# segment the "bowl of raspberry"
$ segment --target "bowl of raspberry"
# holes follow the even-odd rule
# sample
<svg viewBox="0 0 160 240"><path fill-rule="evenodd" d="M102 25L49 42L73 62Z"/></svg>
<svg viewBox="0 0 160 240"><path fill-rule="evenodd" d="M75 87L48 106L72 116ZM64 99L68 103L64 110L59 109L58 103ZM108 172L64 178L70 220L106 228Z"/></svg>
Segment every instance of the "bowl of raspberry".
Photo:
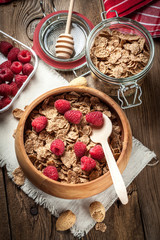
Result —
<svg viewBox="0 0 160 240"><path fill-rule="evenodd" d="M125 114L118 104L111 98L102 92L95 89L82 86L69 86L51 90L40 96L27 107L21 119L17 128L15 142L15 149L18 161L27 178L36 186L43 191L54 196L67 199L78 199L90 197L104 191L113 184L110 173L101 144L93 142L91 138L93 128L100 129L104 123L103 117L105 113L112 122L112 132L108 140L109 145L121 173L123 172L127 165L131 153L132 145L132 135L130 125Z"/></svg>
<svg viewBox="0 0 160 240"><path fill-rule="evenodd" d="M0 113L2 113L8 110L27 85L35 73L37 67L38 61L37 55L35 53L32 49L5 33L0 30L0 40L1 38L0 45Z"/></svg>

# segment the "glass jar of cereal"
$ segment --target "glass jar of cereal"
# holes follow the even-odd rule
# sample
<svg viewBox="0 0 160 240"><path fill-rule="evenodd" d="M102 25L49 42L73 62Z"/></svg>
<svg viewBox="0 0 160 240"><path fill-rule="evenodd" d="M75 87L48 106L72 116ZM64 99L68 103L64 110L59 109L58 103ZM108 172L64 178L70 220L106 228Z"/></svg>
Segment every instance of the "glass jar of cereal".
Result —
<svg viewBox="0 0 160 240"><path fill-rule="evenodd" d="M131 19L122 17L118 17L116 10L116 17L107 19L103 16L107 13L103 11L101 15L103 21L93 28L88 37L86 45L86 57L88 66L95 81L99 89L102 90L109 95L118 97L121 103L121 107L124 109L140 105L142 102L141 97L142 93L141 86L147 73L151 69L154 57L154 43L152 38L150 34L145 27L144 27L138 22ZM132 96L132 102L128 102L129 96Z"/></svg>

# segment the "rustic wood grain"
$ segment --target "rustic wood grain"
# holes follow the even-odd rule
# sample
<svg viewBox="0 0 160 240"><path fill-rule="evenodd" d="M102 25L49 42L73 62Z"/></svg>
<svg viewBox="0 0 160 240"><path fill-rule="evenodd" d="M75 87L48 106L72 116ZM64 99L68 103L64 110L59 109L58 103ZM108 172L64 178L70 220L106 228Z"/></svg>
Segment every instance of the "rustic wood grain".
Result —
<svg viewBox="0 0 160 240"><path fill-rule="evenodd" d="M129 199L129 203L125 206L121 204L119 200L114 203L110 209L106 212L106 216L104 221L107 227L105 234L100 232L101 231L96 231L93 229L89 232L88 237L88 239L96 240L97 239L106 240L110 240L114 239L119 240L125 240L132 239L143 240L144 238L144 234L142 225L142 221L140 213L140 211L138 203L138 196L137 189L136 185L133 183L127 188Z"/></svg>
<svg viewBox="0 0 160 240"><path fill-rule="evenodd" d="M34 239L50 239L45 237L50 235L51 227L51 217L48 211L45 209L35 204L33 200L28 197L9 179L7 178L6 182L8 199L8 203L10 219L11 226L12 238L14 240L20 240L25 239L23 240Z"/></svg>
<svg viewBox="0 0 160 240"><path fill-rule="evenodd" d="M160 190L159 186L160 178L160 164L154 167L146 167L138 176L128 189L130 201L126 206L121 205L118 201L107 211L105 221L107 228L106 232L102 233L93 229L82 239L87 240L93 239L103 240L126 240L139 240L143 239L150 240L159 240L160 234ZM70 231L64 232L56 232L55 225L56 218L51 215L49 211L38 205L21 191L7 176L6 171L4 176L1 170L0 175L1 184L0 187L0 239L27 240L33 239L46 240L50 239L61 240L70 240L75 239ZM160 87L160 69L159 65L160 59L160 41L158 38L155 42L155 57L153 67L145 80L142 90L143 90L143 105L125 111L129 119L134 136L140 140L145 145L155 152L160 160L160 149L159 145L160 127L160 103L159 99ZM33 33L36 25L41 19L43 15L38 1L34 0L17 0L7 4L0 5L0 29L21 41L29 46L32 46ZM90 1L84 0L75 1L74 10L83 14L92 21L95 26L101 21L100 14L102 10L101 5L101 1L97 0ZM57 10L64 10L68 9L69 0L54 0ZM44 8L47 15L54 10L50 0L44 0ZM68 72L61 74L69 81L74 78L73 74ZM92 85L92 80L89 75L87 78ZM80 75L85 70L79 70Z"/></svg>
<svg viewBox="0 0 160 240"><path fill-rule="evenodd" d="M6 188L4 178L4 169L0 169L0 239L3 240L9 240L11 238L10 229L10 221L9 217L8 208L7 203L8 205L6 194Z"/></svg>
<svg viewBox="0 0 160 240"><path fill-rule="evenodd" d="M145 80L142 88L143 92L142 101L143 99L143 104L137 108L133 109L130 109L126 111L129 118L133 134L136 137L146 146L156 153L157 157L160 159L159 137L160 135L160 123L159 125L160 117L160 103L159 99L160 87L159 81L160 71L159 65L160 59L160 39L158 39L154 41L155 43L155 56L154 63L152 69L147 76ZM159 185L160 179L160 163L154 167L146 167L138 176L135 181L137 186L138 196L140 209L144 227L145 235L146 239L151 239L158 240L160 235L160 189ZM138 122L138 127L136 126Z"/></svg>

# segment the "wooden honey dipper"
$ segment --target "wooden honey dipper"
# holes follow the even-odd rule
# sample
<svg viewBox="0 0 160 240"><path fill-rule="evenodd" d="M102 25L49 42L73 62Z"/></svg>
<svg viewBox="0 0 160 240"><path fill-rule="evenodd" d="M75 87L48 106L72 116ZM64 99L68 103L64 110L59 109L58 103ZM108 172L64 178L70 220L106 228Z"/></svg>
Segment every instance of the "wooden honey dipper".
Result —
<svg viewBox="0 0 160 240"><path fill-rule="evenodd" d="M56 57L58 58L65 59L69 59L73 53L74 47L74 43L72 35L70 33L70 29L72 13L74 2L74 0L70 0L70 2L68 14L66 26L65 31L65 33L60 35L55 46L56 53Z"/></svg>

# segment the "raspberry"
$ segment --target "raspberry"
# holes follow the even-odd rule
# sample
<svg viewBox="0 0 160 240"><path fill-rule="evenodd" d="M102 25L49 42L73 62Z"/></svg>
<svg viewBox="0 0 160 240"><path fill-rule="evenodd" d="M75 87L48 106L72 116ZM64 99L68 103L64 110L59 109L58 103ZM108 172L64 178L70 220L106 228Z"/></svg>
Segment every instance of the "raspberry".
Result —
<svg viewBox="0 0 160 240"><path fill-rule="evenodd" d="M94 147L90 149L89 154L90 152L91 157L97 160L102 160L104 158L104 154L103 149L100 145L95 145Z"/></svg>
<svg viewBox="0 0 160 240"><path fill-rule="evenodd" d="M81 158L81 157L85 155L86 149L86 144L85 144L82 142L79 141L75 143L74 146L74 151L77 157Z"/></svg>
<svg viewBox="0 0 160 240"><path fill-rule="evenodd" d="M98 111L93 111L95 112L91 112L87 114L86 115L86 121L91 124L98 127L102 126L104 122L103 116L102 112Z"/></svg>
<svg viewBox="0 0 160 240"><path fill-rule="evenodd" d="M89 171L95 168L96 164L96 161L93 159L89 157L85 156L84 155L81 159L81 169L85 171Z"/></svg>
<svg viewBox="0 0 160 240"><path fill-rule="evenodd" d="M43 174L48 177L52 179L53 180L58 180L58 172L56 168L57 167L52 166L48 166L43 170Z"/></svg>
<svg viewBox="0 0 160 240"><path fill-rule="evenodd" d="M27 75L19 74L18 73L15 77L15 81L17 85L18 88L20 88L26 80L28 77Z"/></svg>
<svg viewBox="0 0 160 240"><path fill-rule="evenodd" d="M5 68L5 67L10 68L11 66L11 61L9 60L7 61L6 61L1 64L0 65L0 69Z"/></svg>
<svg viewBox="0 0 160 240"><path fill-rule="evenodd" d="M11 101L12 100L8 97L3 97L0 101L0 109L1 109L8 105Z"/></svg>
<svg viewBox="0 0 160 240"><path fill-rule="evenodd" d="M0 81L3 82L8 81L6 82L11 82L13 80L13 76L14 76L12 72L9 68L5 67L2 69L0 69Z"/></svg>
<svg viewBox="0 0 160 240"><path fill-rule="evenodd" d="M58 99L60 100L57 100L54 104L55 107L59 113L63 114L67 111L70 110L71 106L69 101L62 99Z"/></svg>
<svg viewBox="0 0 160 240"><path fill-rule="evenodd" d="M23 63L29 63L31 59L31 53L27 50L21 50L18 55L18 60Z"/></svg>
<svg viewBox="0 0 160 240"><path fill-rule="evenodd" d="M24 75L28 75L28 77L33 70L34 69L32 64L28 63L27 63L23 65L23 67L22 71Z"/></svg>
<svg viewBox="0 0 160 240"><path fill-rule="evenodd" d="M78 110L70 110L66 112L65 111L64 117L70 122L74 124L79 124L81 120L82 116L82 113Z"/></svg>
<svg viewBox="0 0 160 240"><path fill-rule="evenodd" d="M17 61L17 57L19 52L20 52L20 49L15 47L13 47L9 52L7 56L8 60L12 61L10 62Z"/></svg>
<svg viewBox="0 0 160 240"><path fill-rule="evenodd" d="M0 87L0 95L2 96L6 96L10 95L11 91L10 85L9 85L5 83L3 84L1 84Z"/></svg>
<svg viewBox="0 0 160 240"><path fill-rule="evenodd" d="M33 128L36 132L40 132L41 131L46 127L48 120L45 116L41 116L36 118L32 121L32 123L31 124Z"/></svg>
<svg viewBox="0 0 160 240"><path fill-rule="evenodd" d="M13 47L11 43L10 45L10 43L5 41L1 41L0 44L0 52L4 54L6 56L7 56L9 52Z"/></svg>
<svg viewBox="0 0 160 240"><path fill-rule="evenodd" d="M61 156L64 152L65 148L64 143L63 141L59 139L55 139L51 144L50 148L53 153L58 156Z"/></svg>
<svg viewBox="0 0 160 240"><path fill-rule="evenodd" d="M18 90L17 84L14 82L13 82L9 85L10 87L10 94L11 96L15 96Z"/></svg>
<svg viewBox="0 0 160 240"><path fill-rule="evenodd" d="M18 62L19 61L14 61L11 66L10 68L11 70L14 74L19 74L22 70L22 66L23 68L22 63Z"/></svg>

